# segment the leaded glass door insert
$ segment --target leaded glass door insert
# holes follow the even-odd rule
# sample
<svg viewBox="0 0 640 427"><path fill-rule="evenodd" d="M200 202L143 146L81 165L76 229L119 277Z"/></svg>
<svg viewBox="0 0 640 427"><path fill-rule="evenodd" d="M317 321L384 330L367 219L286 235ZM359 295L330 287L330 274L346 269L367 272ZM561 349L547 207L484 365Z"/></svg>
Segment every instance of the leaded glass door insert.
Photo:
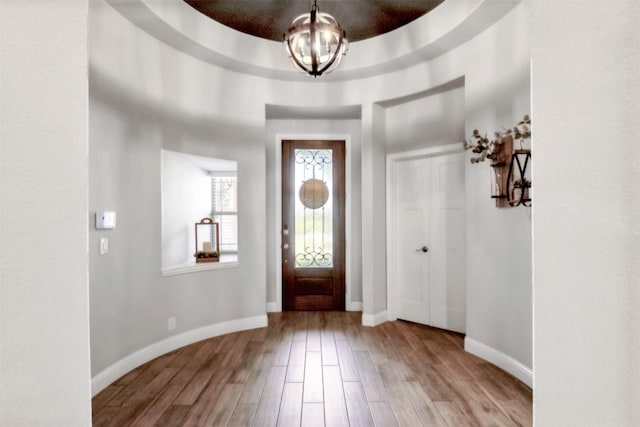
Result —
<svg viewBox="0 0 640 427"><path fill-rule="evenodd" d="M288 310L313 310L328 309L337 310L344 309L344 141L296 141L284 140L283 145L282 160L283 206L282 233L283 309Z"/></svg>
<svg viewBox="0 0 640 427"><path fill-rule="evenodd" d="M295 149L295 181L299 188L297 194L295 205L295 241L294 248L296 268L306 268L333 267L333 251L332 180L332 150L319 150Z"/></svg>

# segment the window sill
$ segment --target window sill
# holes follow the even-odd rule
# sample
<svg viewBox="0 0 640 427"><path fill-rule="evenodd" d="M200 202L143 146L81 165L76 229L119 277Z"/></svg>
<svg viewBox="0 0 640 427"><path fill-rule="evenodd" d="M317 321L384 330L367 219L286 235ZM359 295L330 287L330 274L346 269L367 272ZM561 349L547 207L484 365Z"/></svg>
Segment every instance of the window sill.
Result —
<svg viewBox="0 0 640 427"><path fill-rule="evenodd" d="M238 256L235 254L222 254L219 262L197 263L194 261L179 265L169 267L161 269L162 276L166 277L197 272L213 270L231 268L235 268L239 266Z"/></svg>

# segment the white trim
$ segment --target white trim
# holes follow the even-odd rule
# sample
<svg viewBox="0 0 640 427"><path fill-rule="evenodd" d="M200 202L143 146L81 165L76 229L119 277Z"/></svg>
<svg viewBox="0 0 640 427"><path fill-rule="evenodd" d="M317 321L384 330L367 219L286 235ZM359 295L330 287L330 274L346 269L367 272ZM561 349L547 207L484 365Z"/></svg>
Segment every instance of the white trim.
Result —
<svg viewBox="0 0 640 427"><path fill-rule="evenodd" d="M348 302L346 308L347 311L362 311L362 302L357 301L355 302Z"/></svg>
<svg viewBox="0 0 640 427"><path fill-rule="evenodd" d="M217 262L185 264L186 265L163 268L161 271L162 276L166 277L203 271L222 269L229 268L235 268L239 266L239 262L237 260L233 261L223 261ZM233 257L237 259L237 255Z"/></svg>
<svg viewBox="0 0 640 427"><path fill-rule="evenodd" d="M396 305L397 307L396 284L395 280L396 274L396 264L394 256L389 256L389 254L395 254L397 250L396 245L396 231L395 226L396 222L395 215L396 196L394 190L396 177L395 170L395 160L391 155L387 155L386 162L386 228L386 250L387 298L387 309L389 321L397 320Z"/></svg>
<svg viewBox="0 0 640 427"><path fill-rule="evenodd" d="M209 177L215 177L228 178L237 177L237 170L227 171L222 171L220 170L212 171L211 170L206 172Z"/></svg>
<svg viewBox="0 0 640 427"><path fill-rule="evenodd" d="M395 214L395 194L393 190L395 187L395 162L400 161L445 155L462 152L464 152L464 147L463 143L455 143L446 145L386 155L386 193L387 197L386 206L386 222L387 254L391 254L396 253L396 238L395 225L396 221ZM397 285L395 280L396 274L396 259L392 256L387 256L387 304L388 320L397 320Z"/></svg>
<svg viewBox="0 0 640 427"><path fill-rule="evenodd" d="M344 137L345 145L345 296L345 310L351 305L351 285L352 279L350 274L354 271L351 267L352 259L351 246L352 226L352 183L351 164L352 160L351 147L351 137L349 135Z"/></svg>
<svg viewBox="0 0 640 427"><path fill-rule="evenodd" d="M279 312L282 310L278 308L278 304L275 302L267 302L267 311L268 313L273 312Z"/></svg>
<svg viewBox="0 0 640 427"><path fill-rule="evenodd" d="M282 185L281 181L282 167L282 140L321 140L344 141L345 145L345 306L348 310L352 284L351 275L352 271L351 262L352 257L351 250L351 230L352 212L351 197L352 193L351 164L351 134L276 134L275 141L275 165L276 169L275 186L276 209L275 214L275 245L276 299L277 311L282 311L282 255L281 251L282 241Z"/></svg>
<svg viewBox="0 0 640 427"><path fill-rule="evenodd" d="M509 373L523 382L531 388L533 388L533 370L512 357L501 352L487 345L473 339L467 336L464 341L464 350L477 356L495 365Z"/></svg>
<svg viewBox="0 0 640 427"><path fill-rule="evenodd" d="M165 339L152 344L129 355L111 365L92 377L91 383L92 397L97 394L119 378L141 365L155 358L190 344L206 339L221 335L244 330L266 327L268 322L266 314L258 316L238 319L218 323L191 330Z"/></svg>
<svg viewBox="0 0 640 427"><path fill-rule="evenodd" d="M373 315L363 313L362 318L362 325L372 327L379 325L389 320L388 315L386 310Z"/></svg>
<svg viewBox="0 0 640 427"><path fill-rule="evenodd" d="M275 268L276 278L275 282L276 290L276 311L282 311L282 235L282 169L282 140L288 138L277 134L275 145L275 203L275 222L274 237Z"/></svg>

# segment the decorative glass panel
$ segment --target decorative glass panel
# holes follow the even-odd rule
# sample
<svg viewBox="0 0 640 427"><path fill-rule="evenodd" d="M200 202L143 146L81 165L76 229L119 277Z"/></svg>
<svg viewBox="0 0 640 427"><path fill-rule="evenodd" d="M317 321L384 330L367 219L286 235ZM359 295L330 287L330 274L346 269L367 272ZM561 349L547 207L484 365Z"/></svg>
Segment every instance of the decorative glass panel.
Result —
<svg viewBox="0 0 640 427"><path fill-rule="evenodd" d="M320 150L309 150L295 149L295 175L296 191L295 214L295 268L306 268L333 267L333 237L332 176L332 150L328 149Z"/></svg>

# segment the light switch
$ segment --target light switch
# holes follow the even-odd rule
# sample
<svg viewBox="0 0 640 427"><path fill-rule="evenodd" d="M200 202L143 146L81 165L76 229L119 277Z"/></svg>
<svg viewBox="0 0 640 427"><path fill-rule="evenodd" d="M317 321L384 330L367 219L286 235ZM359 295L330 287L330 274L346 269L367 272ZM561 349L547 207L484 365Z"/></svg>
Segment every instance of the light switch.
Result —
<svg viewBox="0 0 640 427"><path fill-rule="evenodd" d="M109 251L108 238L104 237L102 238L100 238L100 253L101 255L108 254Z"/></svg>
<svg viewBox="0 0 640 427"><path fill-rule="evenodd" d="M100 211L96 213L96 229L111 229L115 228L116 224L116 212L112 211Z"/></svg>

